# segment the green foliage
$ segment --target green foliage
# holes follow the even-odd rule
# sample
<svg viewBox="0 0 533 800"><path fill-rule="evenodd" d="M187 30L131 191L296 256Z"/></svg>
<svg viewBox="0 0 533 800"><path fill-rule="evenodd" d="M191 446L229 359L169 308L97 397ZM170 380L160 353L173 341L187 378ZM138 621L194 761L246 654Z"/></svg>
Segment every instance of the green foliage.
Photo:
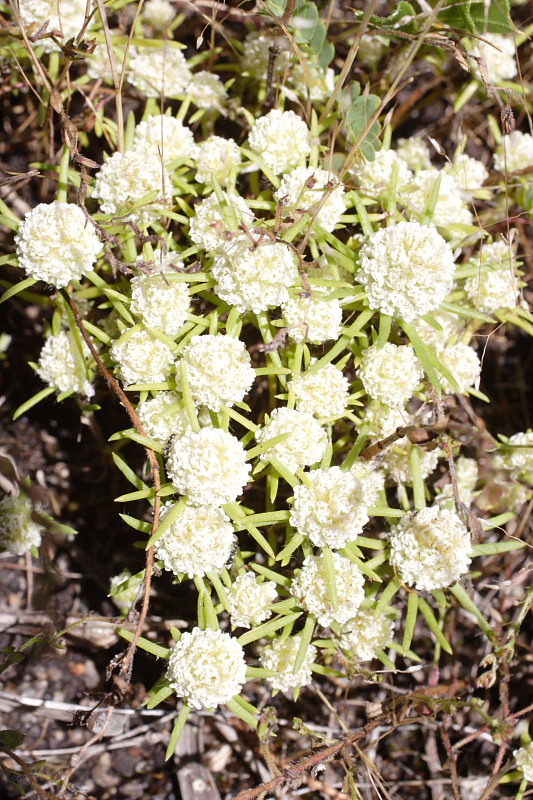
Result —
<svg viewBox="0 0 533 800"><path fill-rule="evenodd" d="M465 30L474 35L486 33L506 34L518 32L510 17L510 5L509 0L493 0L489 3L466 0L459 2L455 0L449 0L447 5L439 14L439 21L459 30Z"/></svg>
<svg viewBox="0 0 533 800"><path fill-rule="evenodd" d="M376 153L381 149L380 134L380 125L377 119L369 125L370 120L381 104L380 98L375 95L361 95L361 87L359 83L353 82L350 87L350 100L348 108L344 115L348 139L353 143L357 144L360 152L368 161L373 161Z"/></svg>

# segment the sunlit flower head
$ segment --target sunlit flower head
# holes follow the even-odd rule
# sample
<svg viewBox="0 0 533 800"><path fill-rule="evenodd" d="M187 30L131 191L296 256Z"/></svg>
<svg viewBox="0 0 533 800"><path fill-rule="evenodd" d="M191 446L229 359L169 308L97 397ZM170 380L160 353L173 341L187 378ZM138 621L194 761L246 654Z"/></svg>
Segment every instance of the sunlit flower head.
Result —
<svg viewBox="0 0 533 800"><path fill-rule="evenodd" d="M261 443L283 434L288 435L285 440L272 446L259 457L263 460L268 460L273 457L290 471L295 472L298 468L312 465L321 460L327 446L328 438L325 431L310 413L282 407L278 407L273 410L269 420L256 433L256 442Z"/></svg>
<svg viewBox="0 0 533 800"><path fill-rule="evenodd" d="M527 746L519 748L519 749L512 752L515 759L517 767L519 768L522 773L525 780L533 783L533 742L530 742Z"/></svg>
<svg viewBox="0 0 533 800"><path fill-rule="evenodd" d="M297 166L310 153L310 132L305 122L294 111L283 111L279 109L273 109L264 116L257 119L249 134L249 143L251 150L258 154L267 167L277 174Z"/></svg>
<svg viewBox="0 0 533 800"><path fill-rule="evenodd" d="M381 347L374 345L370 346L363 352L359 374L365 390L369 396L391 406L396 406L402 404L411 397L423 377L423 369L412 347L407 345L398 345L388 342Z"/></svg>
<svg viewBox="0 0 533 800"><path fill-rule="evenodd" d="M293 669L301 642L301 636L290 636L285 639L277 638L269 645L265 647L260 659L262 667L271 670L275 673L266 679L273 689L279 691L284 691L304 686L311 682L312 676L311 667L316 655L316 649L312 644L308 648L302 665L295 673Z"/></svg>
<svg viewBox="0 0 533 800"><path fill-rule="evenodd" d="M21 20L24 26L35 25L34 33L47 23L46 32L58 31L58 40L64 45L71 39L76 37L82 30L85 22L87 7L87 0L18 0L14 7L20 10ZM37 40L36 45L43 47L45 52L59 51L60 47L50 37ZM94 23L94 15L88 22L88 29Z"/></svg>
<svg viewBox="0 0 533 800"><path fill-rule="evenodd" d="M455 174L451 174L445 171L432 168L421 170L415 174L407 191L402 194L402 201L414 219L422 219L429 209L436 183L440 180L437 198L432 218L432 223L440 228L456 225L472 225L473 219L472 213L464 201L464 192Z"/></svg>
<svg viewBox="0 0 533 800"><path fill-rule="evenodd" d="M193 336L182 354L182 362L185 366L191 394L195 403L205 406L213 411L218 411L224 406L231 406L241 401L250 389L255 379L255 372L251 365L251 359L243 341L227 335L206 335Z"/></svg>
<svg viewBox="0 0 533 800"><path fill-rule="evenodd" d="M362 193L371 197L381 197L389 192L394 182L397 191L409 184L412 179L412 173L404 160L398 156L394 150L381 150L376 153L373 161L362 160L351 170L354 180Z"/></svg>
<svg viewBox="0 0 533 800"><path fill-rule="evenodd" d="M201 183L210 184L213 176L220 184L225 185L241 163L242 159L241 152L235 140L212 135L200 143L196 154L197 170L196 178Z"/></svg>
<svg viewBox="0 0 533 800"><path fill-rule="evenodd" d="M180 396L177 392L169 391L161 391L154 397L139 403L136 410L140 420L144 427L149 437L165 442L173 435L181 436L191 427L185 410L180 402Z"/></svg>
<svg viewBox="0 0 533 800"><path fill-rule="evenodd" d="M169 0L147 0L142 8L142 15L143 21L152 27L156 30L161 31L165 30L170 25L176 14L175 9Z"/></svg>
<svg viewBox="0 0 533 800"><path fill-rule="evenodd" d="M117 151L102 166L96 176L93 195L100 203L101 210L105 213L119 215L131 214L134 220L146 224L160 217L163 210L162 204L167 202L172 192L172 182L166 169L162 166L160 157L156 151L150 154L143 151L131 150L123 154ZM144 197L155 193L155 198L143 205L135 208Z"/></svg>
<svg viewBox="0 0 533 800"><path fill-rule="evenodd" d="M289 328L289 336L293 341L300 342L308 341L314 344L318 344L330 340L337 339L340 334L342 323L342 308L340 302L337 298L328 299L324 296L328 291L314 287L312 296L296 295L284 302L282 308L284 317Z"/></svg>
<svg viewBox="0 0 533 800"><path fill-rule="evenodd" d="M333 417L343 415L348 401L349 393L349 382L347 377L331 363L314 372L300 374L288 385L293 387L297 410L308 412L318 417Z"/></svg>
<svg viewBox="0 0 533 800"><path fill-rule="evenodd" d="M221 80L218 75L208 71L201 71L194 74L187 88L187 93L191 98L193 103L199 108L214 108L221 109L227 99L227 93Z"/></svg>
<svg viewBox="0 0 533 800"><path fill-rule="evenodd" d="M364 577L358 566L345 557L333 552L332 557L338 603L335 609L332 604L327 576L325 559L323 555L310 556L305 559L302 568L293 579L290 590L299 605L317 618L319 625L327 626L334 622L341 624L354 617L364 597Z"/></svg>
<svg viewBox="0 0 533 800"><path fill-rule="evenodd" d="M501 172L516 172L533 166L533 136L529 133L525 133L516 130L502 137L502 141L498 147L494 158L495 168Z"/></svg>
<svg viewBox="0 0 533 800"><path fill-rule="evenodd" d="M270 607L277 597L276 584L272 581L259 582L253 573L248 572L240 574L236 577L227 593L228 597L228 606L232 627L248 628L258 625L268 619L272 613Z"/></svg>
<svg viewBox="0 0 533 800"><path fill-rule="evenodd" d="M296 209L314 213L314 209L320 207L316 214L315 222L327 231L332 231L346 208L343 198L344 190L333 174L326 170L309 167L298 167L283 177L279 188L274 195L278 201L282 202L285 208L292 211Z"/></svg>
<svg viewBox="0 0 533 800"><path fill-rule="evenodd" d="M132 298L131 309L132 313L141 318L146 326L159 330L172 338L176 337L185 322L190 303L188 284L182 281L175 281L164 275L156 273L152 275L142 275L135 277L131 280L131 294Z"/></svg>
<svg viewBox="0 0 533 800"><path fill-rule="evenodd" d="M110 350L111 357L117 364L118 374L125 385L140 383L156 383L164 381L168 378L174 363L174 357L170 347L145 329L137 329L130 333L129 331L113 344Z"/></svg>
<svg viewBox="0 0 533 800"><path fill-rule="evenodd" d="M40 545L43 527L32 518L33 507L31 501L26 495L21 494L16 497L7 495L0 500L0 550L4 550L14 555L21 555L31 549ZM40 510L41 506L37 505L36 510Z"/></svg>
<svg viewBox="0 0 533 800"><path fill-rule="evenodd" d="M233 193L223 193L224 204L220 205L217 195L213 193L194 206L195 215L190 219L189 237L198 247L208 250L220 250L232 237L238 231L240 224L245 223L248 227L253 223L254 217L253 213L243 198Z"/></svg>
<svg viewBox="0 0 533 800"><path fill-rule="evenodd" d="M89 355L89 350L84 343L77 344L71 334L61 330L59 334L47 338L41 351L38 362L37 373L41 379L59 392L70 392L82 394L89 399L94 395L94 389L88 378L86 360Z"/></svg>
<svg viewBox="0 0 533 800"><path fill-rule="evenodd" d="M134 54L129 63L128 81L147 97L158 97L162 96L170 98L185 94L192 77L182 51L165 43L165 47L146 47L139 50Z"/></svg>
<svg viewBox="0 0 533 800"><path fill-rule="evenodd" d="M166 163L178 159L188 159L196 157L197 149L192 131L180 120L174 117L166 115L154 115L136 125L133 141L133 150L145 153L150 157L156 155Z"/></svg>
<svg viewBox="0 0 533 800"><path fill-rule="evenodd" d="M373 659L377 653L392 642L394 627L394 621L383 613L378 618L372 610L364 608L360 608L351 620L347 621L342 630L339 644L342 649L352 653L356 661L361 662Z"/></svg>
<svg viewBox="0 0 533 800"><path fill-rule="evenodd" d="M407 166L415 172L423 169L427 169L431 168L431 153L428 145L422 137L414 136L407 139L399 139L397 144L396 151L397 155L406 162Z"/></svg>
<svg viewBox="0 0 533 800"><path fill-rule="evenodd" d="M455 344L450 344L439 351L438 355L440 360L449 371L458 385L458 389L451 384L446 378L441 377L442 385L445 391L453 393L458 391L463 394L476 385L481 373L481 362L477 354L473 348L463 342L459 342Z"/></svg>

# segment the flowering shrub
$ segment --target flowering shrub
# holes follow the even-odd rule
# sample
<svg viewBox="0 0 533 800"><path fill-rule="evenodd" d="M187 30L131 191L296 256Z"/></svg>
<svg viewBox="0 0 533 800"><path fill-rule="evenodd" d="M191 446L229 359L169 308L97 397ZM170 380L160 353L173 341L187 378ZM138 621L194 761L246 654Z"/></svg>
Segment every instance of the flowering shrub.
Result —
<svg viewBox="0 0 533 800"><path fill-rule="evenodd" d="M149 554L138 586L165 571L197 599L197 618L183 634L173 628L170 651L143 636L121 629L123 637L169 661L151 696L153 706L175 694L182 707L168 752L172 754L189 711L224 705L255 728L259 715L244 687L253 679L294 697L314 679L347 677L354 665L376 659L387 669L416 660L417 619L431 635L438 654L452 652L444 621L453 604L462 605L494 643L491 627L462 586L476 558L522 546L496 533L517 514L533 488L533 433L519 433L484 448L482 470L470 438L449 420L453 394L462 409L468 395L483 401L482 326L505 324L533 333L533 317L523 298L517 233L497 229L505 210L502 181L460 147L438 163L424 138L399 139L391 126L372 139L371 122L348 157L354 137L349 113L370 100L352 87L333 92L338 73L295 27L295 42L306 57L298 60L284 47L273 65L269 38L259 31L248 33L239 67L228 75L227 60L188 58L169 36L182 21L167 0L148 0L136 24L150 37L132 47L124 71L134 107L124 130L100 125L101 166L88 178L84 161L65 146L56 200L38 204L20 221L14 209L1 217L14 232L11 262L24 280L7 293L39 292L54 309L35 370L49 393L77 394L83 412L94 411L88 400L113 388L134 425L112 433L116 461L134 488L121 502L149 502L144 511L124 516ZM31 520L29 500L0 500L1 546L17 555L40 544L40 527ZM493 164L501 176L533 165L531 135L517 131L501 137ZM149 467L130 466L119 452L126 439L146 446ZM495 82L512 78L509 43L488 70ZM135 603L129 574L121 573L111 592ZM75 79L79 91L93 78L98 98L105 73L90 72ZM41 22L34 5L20 1L20 14ZM260 102L248 104L251 80L257 82ZM515 758L527 778L530 761L519 750ZM280 88L273 108L267 109L271 86ZM95 13L94 26L100 42L103 28ZM476 59L490 59L482 43ZM377 97L377 128L384 109ZM364 123L374 112L365 104Z"/></svg>

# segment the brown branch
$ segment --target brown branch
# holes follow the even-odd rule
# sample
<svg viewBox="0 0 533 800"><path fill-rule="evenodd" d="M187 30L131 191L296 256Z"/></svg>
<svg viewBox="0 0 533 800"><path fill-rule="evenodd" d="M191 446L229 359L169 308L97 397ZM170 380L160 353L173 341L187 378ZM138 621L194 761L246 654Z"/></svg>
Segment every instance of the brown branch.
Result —
<svg viewBox="0 0 533 800"><path fill-rule="evenodd" d="M20 766L25 776L38 796L47 800L60 800L59 796L51 793L42 788L38 783L33 774L31 768L23 759L10 749L2 745L1 752L5 753L17 764Z"/></svg>

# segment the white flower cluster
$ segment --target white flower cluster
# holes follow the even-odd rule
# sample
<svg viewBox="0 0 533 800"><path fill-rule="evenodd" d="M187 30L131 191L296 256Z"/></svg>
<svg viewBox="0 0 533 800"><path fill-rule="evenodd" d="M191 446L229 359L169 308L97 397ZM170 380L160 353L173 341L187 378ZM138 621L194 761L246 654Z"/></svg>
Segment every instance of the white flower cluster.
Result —
<svg viewBox="0 0 533 800"><path fill-rule="evenodd" d="M516 60L516 45L512 35L507 36L497 34L483 33L483 41L478 39L473 53L483 60L484 66L480 68L478 64L476 71L482 74L489 84L497 83L514 78L518 72Z"/></svg>
<svg viewBox="0 0 533 800"><path fill-rule="evenodd" d="M21 555L31 549L40 545L43 528L40 524L32 519L33 508L30 499L25 495L15 496L7 495L0 500L0 550L5 550L14 555ZM40 506L37 505L36 510L40 511Z"/></svg>
<svg viewBox="0 0 533 800"><path fill-rule="evenodd" d="M150 152L136 149L124 153L115 152L97 173L92 196L99 200L101 209L104 213L117 215L130 213L134 221L147 224L160 217L163 211L162 203L166 203L172 192L172 182L169 174L162 164L161 159L156 150ZM156 197L142 206L140 202L145 197L155 193Z"/></svg>
<svg viewBox="0 0 533 800"><path fill-rule="evenodd" d="M383 149L376 153L373 161L364 160L355 166L351 171L360 191L367 196L379 198L388 193L391 189L393 181L397 192L405 188L411 181L413 176L405 160L399 157L396 151Z"/></svg>
<svg viewBox="0 0 533 800"><path fill-rule="evenodd" d="M37 373L41 379L59 392L69 392L82 394L89 399L93 396L94 390L87 376L87 367L85 359L89 354L87 346L83 343L80 351L71 334L62 331L56 336L48 336L41 350L38 362Z"/></svg>
<svg viewBox="0 0 533 800"><path fill-rule="evenodd" d="M367 661L373 659L379 651L389 645L393 637L394 621L384 614L378 617L370 609L360 608L355 616L343 626L339 643L343 650L350 651L358 662Z"/></svg>
<svg viewBox="0 0 533 800"><path fill-rule="evenodd" d="M142 11L142 17L145 23L157 30L162 31L167 28L175 17L175 11L173 6L169 0L147 0L143 6Z"/></svg>
<svg viewBox="0 0 533 800"><path fill-rule="evenodd" d="M496 241L483 246L475 263L479 265L480 270L479 274L465 280L465 289L476 310L485 312L490 314L499 309L513 309L517 304L518 288L518 281L515 271L513 251L505 241ZM490 271L485 271L486 267Z"/></svg>
<svg viewBox="0 0 533 800"><path fill-rule="evenodd" d="M220 205L218 196L214 193L205 198L194 207L195 216L191 218L189 232L190 239L200 248L215 251L220 250L232 237L242 223L249 225L253 223L254 217L253 213L243 198L233 193L228 194L223 192L224 205Z"/></svg>
<svg viewBox="0 0 533 800"><path fill-rule="evenodd" d="M284 73L288 67L290 55L288 48L289 44L287 40L284 36L279 36L274 38L261 31L251 31L246 36L243 45L243 53L241 64L243 71L247 72L252 76L262 79L266 79L269 59L269 48L274 45L278 48L279 53L275 61L274 67L275 75L279 75Z"/></svg>
<svg viewBox="0 0 533 800"><path fill-rule="evenodd" d="M409 415L401 408L388 406L378 401L374 401L367 406L363 415L363 421L368 427L368 435L370 441L375 441L386 437L396 432L396 428L409 424Z"/></svg>
<svg viewBox="0 0 533 800"><path fill-rule="evenodd" d="M260 659L262 667L273 671L275 674L266 679L275 691L285 691L307 685L312 679L311 667L316 655L316 647L311 644L308 648L302 665L295 673L293 669L301 642L301 636L297 635L276 639L269 645L265 647Z"/></svg>
<svg viewBox="0 0 533 800"><path fill-rule="evenodd" d="M367 394L371 397L391 406L401 405L410 398L423 377L423 369L412 347L405 345L396 345L387 341L380 349L377 345L370 346L363 352L359 375Z"/></svg>
<svg viewBox="0 0 533 800"><path fill-rule="evenodd" d="M503 137L500 145L498 147L494 159L495 168L501 172L516 172L533 166L533 136L529 133L525 133L515 130Z"/></svg>
<svg viewBox="0 0 533 800"><path fill-rule="evenodd" d="M425 140L421 137L417 136L413 136L408 139L399 139L396 148L396 153L401 159L405 161L409 168L415 172L421 170L431 168L431 155L430 150Z"/></svg>
<svg viewBox="0 0 533 800"><path fill-rule="evenodd" d="M44 24L48 22L46 32L56 31L61 33L57 38L65 45L69 39L75 38L81 31L84 25L87 8L87 0L47 0L20 0L15 5L16 9L20 11L21 22L26 26L34 24L36 30L41 29ZM38 45L43 47L45 52L59 51L59 47L50 37L37 40ZM94 20L89 19L89 28Z"/></svg>
<svg viewBox="0 0 533 800"><path fill-rule="evenodd" d="M456 474L458 491L461 502L468 506L471 505L475 497L475 489L479 476L479 469L476 459L460 456L455 462L455 470ZM441 503L454 499L454 492L451 480L444 487L440 495L436 498L436 502Z"/></svg>
<svg viewBox="0 0 533 800"><path fill-rule="evenodd" d="M361 483L363 500L364 504L367 506L376 506L380 493L383 491L385 482L385 475L382 469L378 469L370 462L363 459L357 459L354 463L350 470L351 474Z"/></svg>
<svg viewBox="0 0 533 800"><path fill-rule="evenodd" d="M289 382L289 389L292 385L294 392L296 408L298 411L307 412L321 418L342 416L346 408L349 395L349 382L347 377L331 363L314 372L300 374L294 380Z"/></svg>
<svg viewBox="0 0 533 800"><path fill-rule="evenodd" d="M289 79L290 88L286 86L282 88L284 92L291 99L291 95L295 95L313 101L323 102L328 99L334 89L335 81L335 74L332 68L323 69L309 61L306 59L301 63L294 64L289 74Z"/></svg>
<svg viewBox="0 0 533 800"><path fill-rule="evenodd" d="M529 782L533 782L533 742L530 742L529 744L514 751L513 754L518 768L522 771L524 779Z"/></svg>
<svg viewBox="0 0 533 800"><path fill-rule="evenodd" d="M435 228L418 223L402 221L393 226L381 229L371 235L360 251L360 268L355 278L365 287L370 307L409 322L437 308L451 290L455 268L452 250Z"/></svg>
<svg viewBox="0 0 533 800"><path fill-rule="evenodd" d="M61 289L74 280L79 280L85 274L91 271L102 249L102 245L95 231L80 208L73 204L55 201L49 204L40 204L28 212L19 226L15 239L19 264L28 274L36 279L45 281Z"/></svg>
<svg viewBox="0 0 533 800"><path fill-rule="evenodd" d="M150 332L141 328L127 330L112 346L110 350L111 359L116 362L119 376L125 385L158 383L167 380L174 363L174 356L170 347Z"/></svg>
<svg viewBox="0 0 533 800"><path fill-rule="evenodd" d="M212 411L218 411L225 405L230 407L241 401L250 389L255 379L255 372L251 365L250 356L243 342L230 336L214 335L194 335L183 352L181 361L185 366L191 394L195 403L199 405L204 405Z"/></svg>
<svg viewBox="0 0 533 800"><path fill-rule="evenodd" d="M197 168L197 180L201 183L210 184L214 176L221 185L225 185L241 163L242 159L241 151L233 139L212 135L199 144L196 154Z"/></svg>
<svg viewBox="0 0 533 800"><path fill-rule="evenodd" d="M468 530L455 512L435 505L414 512L410 512L393 527L390 534L391 560L401 580L419 591L427 591L447 587L468 571L472 554L472 547Z"/></svg>
<svg viewBox="0 0 533 800"><path fill-rule="evenodd" d="M187 505L180 516L176 520L164 533L154 546L156 558L162 561L165 569L177 574L185 573L190 577L197 576L201 577L212 571L220 572L229 561L236 539L232 525L226 514L218 507ZM168 504L161 510L161 523L172 508L172 504Z"/></svg>
<svg viewBox="0 0 533 800"><path fill-rule="evenodd" d="M182 436L191 426L185 409L181 407L180 395L176 392L162 391L154 397L139 403L136 410L140 420L146 431L148 436L166 443L172 435Z"/></svg>
<svg viewBox="0 0 533 800"><path fill-rule="evenodd" d="M180 120L174 117L166 115L154 115L136 125L133 141L133 150L145 154L145 157L151 158L156 153L165 164L178 159L182 160L194 159L197 153L197 148L192 131Z"/></svg>
<svg viewBox="0 0 533 800"><path fill-rule="evenodd" d="M204 427L200 431L186 433L180 438L174 441L170 447L167 460L167 473L169 478L180 493L184 495L191 504L212 506L216 506L235 501L242 492L249 478L250 466L246 461L246 453L239 440L229 433L217 428Z"/></svg>
<svg viewBox="0 0 533 800"><path fill-rule="evenodd" d="M417 449L419 458L420 468L420 472L423 478L427 477L436 469L441 452L438 448L432 450L419 447L411 442L407 437L403 437L395 442L386 452L383 461L383 465L387 473L396 483L411 486L413 482L413 477L411 468L410 457L413 448Z"/></svg>
<svg viewBox="0 0 533 800"><path fill-rule="evenodd" d="M329 340L337 339L340 334L342 323L342 308L339 300L335 298L331 299L326 299L327 290L320 288L314 288L311 296L297 295L284 302L282 307L283 315L289 328L289 337L296 342L308 341L314 344L319 344Z"/></svg>
<svg viewBox="0 0 533 800"><path fill-rule="evenodd" d="M508 470L515 479L523 480L533 485L533 431L515 433L509 438L508 442L497 455L494 462L495 468L504 469Z"/></svg>
<svg viewBox="0 0 533 800"><path fill-rule="evenodd" d="M440 228L445 228L456 225L471 225L473 220L472 214L463 199L463 192L460 185L455 176L444 171L431 168L416 173L408 190L402 194L402 202L412 215L420 220L427 212L436 182L440 180L439 191L432 218L433 223Z"/></svg>
<svg viewBox="0 0 533 800"><path fill-rule="evenodd" d="M296 486L294 490L294 503L289 520L300 534L308 537L315 546L339 549L356 539L369 519L362 484L351 472L344 472L337 466L326 469L318 469L308 473L306 484Z"/></svg>
<svg viewBox="0 0 533 800"><path fill-rule="evenodd" d="M246 665L243 648L236 639L221 631L209 629L203 630L197 627L191 632L185 632L173 648L169 660L166 676L171 687L194 709L213 708L230 700L239 693L246 680Z"/></svg>
<svg viewBox="0 0 533 800"><path fill-rule="evenodd" d="M249 143L251 150L256 152L267 167L277 174L295 167L310 153L310 132L305 122L292 111L283 111L279 109L274 109L264 116L257 119L249 135Z"/></svg>
<svg viewBox="0 0 533 800"><path fill-rule="evenodd" d="M272 614L270 607L277 597L276 584L272 581L259 582L253 573L247 572L237 576L228 592L228 609L231 619L232 627L248 628L258 625L268 619Z"/></svg>
<svg viewBox="0 0 533 800"><path fill-rule="evenodd" d="M216 108L220 110L227 98L227 94L221 79L216 75L207 71L201 71L194 74L187 88L187 93L191 98L193 103L199 108Z"/></svg>
<svg viewBox="0 0 533 800"><path fill-rule="evenodd" d="M179 49L165 45L165 47L146 47L134 53L129 65L128 81L147 97L158 97L162 96L172 98L185 94L192 78L192 74L182 53Z"/></svg>
<svg viewBox="0 0 533 800"><path fill-rule="evenodd" d="M466 393L471 388L476 385L481 373L481 363L479 358L473 348L463 342L459 342L454 344L449 344L437 351L440 360L453 376L459 388L457 389L443 376L441 380L444 391Z"/></svg>
<svg viewBox="0 0 533 800"><path fill-rule="evenodd" d="M343 199L344 190L332 173L325 170L309 167L298 167L283 177L279 188L274 195L277 200L283 203L284 208L291 210L313 211L315 207L319 208L315 219L316 223L327 231L332 231L346 209L345 203Z"/></svg>
<svg viewBox="0 0 533 800"><path fill-rule="evenodd" d="M329 590L324 555L310 556L304 560L302 568L293 580L290 591L300 606L317 618L318 623L322 626L327 626L334 622L342 624L354 617L364 597L364 578L358 566L345 557L333 552L332 557L336 588L338 600L337 608L333 607Z"/></svg>
<svg viewBox="0 0 533 800"><path fill-rule="evenodd" d="M481 188L489 176L488 170L481 161L465 154L461 154L454 157L453 163L449 164L444 167L443 172L452 176L460 187L464 198L471 199L472 193ZM440 224L437 217L437 224Z"/></svg>
<svg viewBox="0 0 533 800"><path fill-rule="evenodd" d="M159 330L171 338L176 337L186 319L190 303L188 284L182 281L175 281L165 275L159 274L152 275L142 275L135 277L131 280L131 295L132 299L131 308L132 313L139 317L146 326Z"/></svg>
<svg viewBox="0 0 533 800"><path fill-rule="evenodd" d="M255 246L247 236L240 235L227 243L216 258L212 268L212 273L216 281L215 291L219 297L242 312L251 311L257 313L279 305L289 299L288 288L295 284L297 275L294 256L288 246L281 243L267 241Z"/></svg>
<svg viewBox="0 0 533 800"><path fill-rule="evenodd" d="M263 427L258 430L255 437L259 444L284 434L288 437L271 447L259 457L265 461L274 458L290 471L294 472L300 467L310 466L320 461L325 452L328 441L327 434L317 421L310 413L291 409L284 407L278 407L272 411L270 418Z"/></svg>

